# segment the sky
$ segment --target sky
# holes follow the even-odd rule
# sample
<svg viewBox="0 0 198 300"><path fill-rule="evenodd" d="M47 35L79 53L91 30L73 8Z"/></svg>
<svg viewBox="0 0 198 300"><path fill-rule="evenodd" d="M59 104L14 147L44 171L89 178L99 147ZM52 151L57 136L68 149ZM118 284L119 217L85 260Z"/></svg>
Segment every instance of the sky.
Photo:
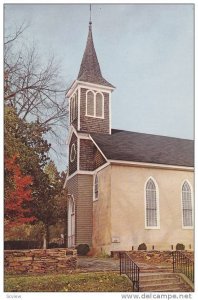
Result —
<svg viewBox="0 0 198 300"><path fill-rule="evenodd" d="M103 76L107 80L116 87L112 97L112 128L190 139L194 139L194 4L92 4L92 28L94 43ZM4 27L9 30L25 21L30 25L23 35L27 43L34 41L43 60L53 53L61 65L61 73L66 89L77 77L85 47L88 33L89 13L89 4L6 4L4 8ZM60 171L66 169L67 164L66 147L66 134L65 143L62 147L62 151L66 156L59 158L52 155ZM55 141L51 143L56 149Z"/></svg>

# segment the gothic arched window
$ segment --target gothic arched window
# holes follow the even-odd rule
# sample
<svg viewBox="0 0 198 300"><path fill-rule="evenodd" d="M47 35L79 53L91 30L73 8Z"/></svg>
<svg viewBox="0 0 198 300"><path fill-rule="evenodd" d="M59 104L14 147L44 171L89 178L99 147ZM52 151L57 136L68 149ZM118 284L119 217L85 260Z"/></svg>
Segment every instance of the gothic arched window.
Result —
<svg viewBox="0 0 198 300"><path fill-rule="evenodd" d="M155 182L151 178L147 181L146 186L145 195L146 197L145 202L145 209L146 215L145 222L146 228L155 228L159 227L159 216L158 218L159 212L157 195L157 191Z"/></svg>
<svg viewBox="0 0 198 300"><path fill-rule="evenodd" d="M182 186L182 213L183 227L192 227L193 225L193 221L192 204L192 200L191 189L189 183L186 181L185 181Z"/></svg>

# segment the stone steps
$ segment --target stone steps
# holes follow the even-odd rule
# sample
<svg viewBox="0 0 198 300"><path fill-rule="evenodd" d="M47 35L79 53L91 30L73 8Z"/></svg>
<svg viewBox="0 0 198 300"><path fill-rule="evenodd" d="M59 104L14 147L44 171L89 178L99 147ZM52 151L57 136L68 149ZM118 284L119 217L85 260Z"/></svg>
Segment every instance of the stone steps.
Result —
<svg viewBox="0 0 198 300"><path fill-rule="evenodd" d="M158 275L157 274L155 278L153 275L152 279L148 274L146 277L146 278L142 276L140 276L141 284L142 285L149 285L150 283L151 282L157 284L164 284L165 281L167 283L165 284L180 283L180 279L178 277L172 276L167 276L163 277Z"/></svg>
<svg viewBox="0 0 198 300"><path fill-rule="evenodd" d="M151 272L147 273L140 273L140 279L139 286L140 292L190 292L193 290L192 289L188 284L183 281L181 277L177 274L171 273L162 273L164 272L154 273Z"/></svg>
<svg viewBox="0 0 198 300"><path fill-rule="evenodd" d="M172 273L173 269L172 265L158 265L150 264L139 262L135 262L138 266L140 268L140 272L142 273L149 272L149 273L153 272L157 272L157 273L161 272Z"/></svg>
<svg viewBox="0 0 198 300"><path fill-rule="evenodd" d="M153 267L143 268L140 267L140 273L157 273L155 272L160 273L170 273L172 272L172 268L157 268Z"/></svg>

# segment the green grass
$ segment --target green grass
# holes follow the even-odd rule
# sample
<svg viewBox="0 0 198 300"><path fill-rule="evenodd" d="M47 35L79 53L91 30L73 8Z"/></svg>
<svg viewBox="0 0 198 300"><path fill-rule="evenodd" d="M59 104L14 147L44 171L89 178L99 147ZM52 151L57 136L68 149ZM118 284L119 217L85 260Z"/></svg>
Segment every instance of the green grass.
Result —
<svg viewBox="0 0 198 300"><path fill-rule="evenodd" d="M77 273L73 274L35 275L5 275L5 279L4 290L6 292L128 292L132 291L131 285L129 281L125 276L121 276L117 273L109 272L103 273Z"/></svg>

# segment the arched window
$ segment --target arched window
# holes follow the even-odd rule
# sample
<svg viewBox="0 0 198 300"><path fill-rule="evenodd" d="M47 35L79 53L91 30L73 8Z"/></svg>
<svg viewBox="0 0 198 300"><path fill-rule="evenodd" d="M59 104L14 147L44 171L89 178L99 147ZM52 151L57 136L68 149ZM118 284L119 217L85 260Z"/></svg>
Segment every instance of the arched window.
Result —
<svg viewBox="0 0 198 300"><path fill-rule="evenodd" d="M100 118L104 118L104 101L103 94L98 92L96 93L92 91L87 91L86 98L86 115L88 116Z"/></svg>
<svg viewBox="0 0 198 300"><path fill-rule="evenodd" d="M94 200L97 200L98 198L99 193L98 190L98 177L96 174L94 181Z"/></svg>
<svg viewBox="0 0 198 300"><path fill-rule="evenodd" d="M87 106L86 104L87 108L87 115L92 116L94 116L94 93L91 91L90 90L87 94Z"/></svg>
<svg viewBox="0 0 198 300"><path fill-rule="evenodd" d="M78 118L77 117L77 113L78 103L78 99L77 94L75 94L74 101L75 102L74 107L74 119Z"/></svg>
<svg viewBox="0 0 198 300"><path fill-rule="evenodd" d="M97 93L96 96L96 103L95 101L96 105L96 117L103 117L103 98L101 93Z"/></svg>
<svg viewBox="0 0 198 300"><path fill-rule="evenodd" d="M146 204L145 202L146 209L145 207L146 214L145 225L146 223L146 228L156 228L159 226L158 209L158 203L156 186L155 182L150 178L147 182L146 185L146 189L145 193L146 199L145 198Z"/></svg>
<svg viewBox="0 0 198 300"><path fill-rule="evenodd" d="M71 99L70 102L70 122L73 122L77 117L77 107L78 103L77 102L78 98L76 93Z"/></svg>
<svg viewBox="0 0 198 300"><path fill-rule="evenodd" d="M75 94L72 100L72 120L76 119L75 118L75 113L76 105L75 98Z"/></svg>
<svg viewBox="0 0 198 300"><path fill-rule="evenodd" d="M193 225L192 205L192 200L191 189L189 183L186 181L185 181L182 186L182 211L183 217L182 215L183 223L183 227L192 227Z"/></svg>

